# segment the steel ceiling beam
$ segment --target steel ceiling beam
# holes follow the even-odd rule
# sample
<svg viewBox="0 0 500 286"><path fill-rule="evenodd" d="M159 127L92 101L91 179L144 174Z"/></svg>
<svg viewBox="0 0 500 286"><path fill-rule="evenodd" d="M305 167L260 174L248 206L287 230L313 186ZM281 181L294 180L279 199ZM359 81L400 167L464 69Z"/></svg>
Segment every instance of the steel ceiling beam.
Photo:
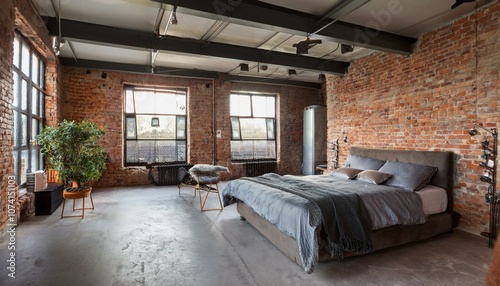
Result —
<svg viewBox="0 0 500 286"><path fill-rule="evenodd" d="M407 55L412 54L417 39L386 32L341 21L330 24L332 20L326 19L321 20L321 16L306 13L258 1L244 0L221 0L211 1L189 0L150 0L155 2L173 5L179 4L177 12L217 20L222 20L227 22L298 35L306 36L311 33L320 30L315 36L315 38L377 50Z"/></svg>
<svg viewBox="0 0 500 286"><path fill-rule="evenodd" d="M287 53L270 51L254 48L212 42L208 43L204 41L170 36L165 36L159 37L151 32L145 32L88 23L64 19L61 20L61 33L62 37L72 38L95 42L149 49L169 51L189 54L193 54L257 62L290 67L294 67L300 69L337 74L346 74L349 62L332 61ZM48 30L51 35L58 35L59 31L59 25L56 18L50 17L45 19Z"/></svg>
<svg viewBox="0 0 500 286"><path fill-rule="evenodd" d="M209 79L218 79L220 73L208 71L183 69L168 67L155 67L153 73L151 70L151 66L134 64L128 64L102 61L86 60L80 60L76 61L71 58L61 57L60 62L65 66L104 70L151 74L159 75ZM226 80L227 81L249 82L270 84L285 85L317 89L322 89L322 85L319 83L306 82L291 80L276 79L252 77L243 76L229 75Z"/></svg>

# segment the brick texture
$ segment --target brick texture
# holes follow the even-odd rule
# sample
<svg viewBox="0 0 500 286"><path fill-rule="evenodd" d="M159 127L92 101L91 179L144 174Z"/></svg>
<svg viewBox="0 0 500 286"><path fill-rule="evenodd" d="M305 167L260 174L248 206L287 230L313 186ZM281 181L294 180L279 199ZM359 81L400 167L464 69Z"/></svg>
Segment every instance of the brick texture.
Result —
<svg viewBox="0 0 500 286"><path fill-rule="evenodd" d="M0 35L2 35L2 41L0 41L0 141L2 142L0 148L0 176L1 180L0 187L0 232L4 229L7 223L7 218L8 204L7 197L8 177L13 174L12 145L12 130L13 122L11 106L12 100L12 72L10 68L13 57L12 50L12 46L14 35L13 31L14 15L14 7L10 1L6 3L2 4L2 9L0 9Z"/></svg>
<svg viewBox="0 0 500 286"><path fill-rule="evenodd" d="M231 133L229 115L229 98L231 91L250 91L274 93L278 95L280 110L278 116L281 144L278 148L279 172L284 173L300 173L302 160L302 110L307 105L324 103L319 91L310 89L282 86L241 83L234 83L221 79L215 80L178 78L155 75L137 74L66 67L63 70L63 83L64 95L62 100L63 118L70 120L80 121L84 119L96 122L106 133L104 137L103 144L109 155L109 160L106 172L96 185L101 186L123 186L148 184L147 170L143 168L123 168L123 84L188 88L188 162L195 164L199 163L224 165L230 167L232 179L242 174L238 166L231 164L230 149L230 139ZM217 139L214 147L214 133L218 129L223 135ZM230 179L229 174L222 179ZM214 125L214 106L215 108L215 128Z"/></svg>
<svg viewBox="0 0 500 286"><path fill-rule="evenodd" d="M340 145L340 163L344 163L351 145L387 149L446 150L455 152L454 208L461 216L459 228L476 233L487 230L489 205L485 203L484 195L488 187L478 179L483 170L479 166L481 151L480 143L486 133L471 138L467 133L475 121L489 127L499 128L500 116L500 80L498 68L500 64L500 2L490 6L440 29L421 36L415 52L411 57L378 52L364 58L353 61L348 74L344 76L329 76L327 84L328 129L329 140L339 137L343 132L348 132L348 142Z"/></svg>
<svg viewBox="0 0 500 286"><path fill-rule="evenodd" d="M11 105L13 97L12 80L12 69L13 51L14 31L17 30L30 41L34 48L46 59L48 67L52 67L53 73L48 72L47 88L48 102L57 101L57 93L61 90L55 87L60 84L60 79L57 78L60 69L57 66L57 59L51 49L51 41L44 23L34 10L29 1L6 0L2 2L2 9L0 9L0 34L1 36L0 47L0 140L2 144L0 147L0 178L2 178L0 186L0 233L4 230L7 222L7 213L9 205L7 199L7 189L11 190L13 186L8 186L9 177L14 173L12 156L13 136L13 122ZM15 206L18 221L22 221L33 212L34 197L33 194L25 194L20 197L16 195L15 200ZM56 116L58 111L55 103L52 108L47 113L48 122L54 122L60 119L60 115Z"/></svg>
<svg viewBox="0 0 500 286"><path fill-rule="evenodd" d="M48 125L55 125L63 119L76 120L89 119L97 122L106 132L104 144L109 156L108 169L97 186L120 186L148 184L146 172L143 168L123 168L122 127L123 84L189 87L188 160L192 163L214 163L231 167L231 179L240 176L243 171L230 163L229 93L234 90L273 92L278 94L278 143L279 173L299 173L302 162L302 111L306 105L328 103L328 138L332 140L347 132L347 143L341 143L340 160L343 164L351 145L380 148L430 150L450 150L455 153L454 208L461 216L460 229L476 232L487 230L488 206L484 201L486 185L477 180L482 171L478 166L481 153L479 142L483 137L472 138L466 133L474 121L479 122L488 127L499 127L499 72L500 60L499 27L500 5L498 1L474 14L470 15L447 26L421 36L415 53L409 57L378 52L364 58L353 61L348 75L340 77L328 76L325 92L302 88L232 82L222 79L214 80L190 79L60 67L50 47L51 42L42 20L36 15L28 1L4 0L0 12L0 135L2 143L0 150L0 232L5 229L7 206L7 177L13 173L12 150L12 74L11 69L14 29L18 28L47 60L46 115ZM24 206L17 212L29 215L31 198L15 199ZM221 130L223 137L214 139L214 130ZM215 127L212 121L215 113Z"/></svg>

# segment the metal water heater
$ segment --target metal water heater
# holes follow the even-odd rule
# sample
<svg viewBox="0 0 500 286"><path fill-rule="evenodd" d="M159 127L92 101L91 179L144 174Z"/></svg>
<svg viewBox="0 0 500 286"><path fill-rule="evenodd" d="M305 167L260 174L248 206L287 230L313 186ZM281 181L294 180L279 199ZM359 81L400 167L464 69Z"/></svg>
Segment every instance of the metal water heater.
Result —
<svg viewBox="0 0 500 286"><path fill-rule="evenodd" d="M304 108L303 131L303 174L308 175L319 174L320 172L315 170L318 165L326 164L326 156L327 146L326 142L327 126L327 111L325 106L317 105L312 105Z"/></svg>

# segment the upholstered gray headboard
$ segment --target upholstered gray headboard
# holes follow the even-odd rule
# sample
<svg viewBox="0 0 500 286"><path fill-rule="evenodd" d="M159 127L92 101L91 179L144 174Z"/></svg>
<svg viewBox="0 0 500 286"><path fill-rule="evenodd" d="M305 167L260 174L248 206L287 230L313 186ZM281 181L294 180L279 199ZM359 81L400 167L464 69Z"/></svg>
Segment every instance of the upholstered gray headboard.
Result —
<svg viewBox="0 0 500 286"><path fill-rule="evenodd" d="M444 188L448 194L448 210L451 211L453 203L452 204L453 178L454 174L453 161L453 152L445 151L426 151L404 150L373 149L360 147L351 147L350 154L355 155L390 161L394 161L432 166L437 167L438 169L435 175L431 178L430 184Z"/></svg>

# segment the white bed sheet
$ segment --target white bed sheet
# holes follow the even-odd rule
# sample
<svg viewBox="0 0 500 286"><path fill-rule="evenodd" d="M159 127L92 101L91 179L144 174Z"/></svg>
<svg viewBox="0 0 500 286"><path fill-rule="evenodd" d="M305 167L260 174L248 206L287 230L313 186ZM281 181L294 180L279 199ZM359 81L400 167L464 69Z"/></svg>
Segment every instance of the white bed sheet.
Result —
<svg viewBox="0 0 500 286"><path fill-rule="evenodd" d="M448 202L448 198L446 190L442 188L432 185L428 185L416 192L421 198L424 212L426 215L430 215L440 213L445 211L447 207Z"/></svg>

